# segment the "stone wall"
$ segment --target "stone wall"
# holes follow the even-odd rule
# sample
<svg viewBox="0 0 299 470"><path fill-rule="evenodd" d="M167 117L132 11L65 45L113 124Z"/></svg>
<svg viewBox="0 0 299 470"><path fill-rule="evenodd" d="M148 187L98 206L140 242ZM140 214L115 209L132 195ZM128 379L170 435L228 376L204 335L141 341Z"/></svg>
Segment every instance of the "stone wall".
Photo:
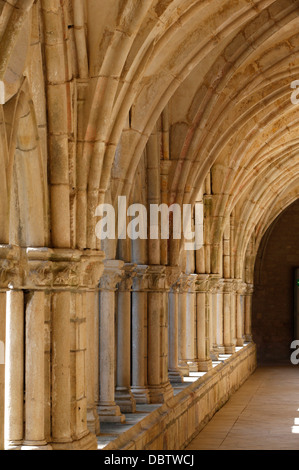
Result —
<svg viewBox="0 0 299 470"><path fill-rule="evenodd" d="M192 439L196 436L212 417L227 401L230 397L254 371L256 366L256 349L253 343L247 345L224 362L218 365L208 372L201 378L188 387L112 442L102 450L180 450L185 448Z"/></svg>

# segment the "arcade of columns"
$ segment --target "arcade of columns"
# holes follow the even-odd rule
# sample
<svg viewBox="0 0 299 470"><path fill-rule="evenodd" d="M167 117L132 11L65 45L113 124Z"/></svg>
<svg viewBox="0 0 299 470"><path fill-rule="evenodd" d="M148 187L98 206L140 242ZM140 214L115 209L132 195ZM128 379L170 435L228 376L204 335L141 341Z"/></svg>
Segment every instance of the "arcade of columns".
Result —
<svg viewBox="0 0 299 470"><path fill-rule="evenodd" d="M0 342L5 344L5 365L0 365L0 449L94 449L103 422L124 423L127 413L134 413L138 404L167 402L173 395L173 384L179 384L191 372L208 372L220 354L234 354L237 347L251 341L251 302L254 289L254 265L258 247L267 229L280 213L298 198L298 108L291 100L291 83L299 78L298 0L9 0L0 0L0 202ZM118 196L126 196L128 204L189 204L202 213L199 223L204 238L194 251L185 250L185 240L122 239L100 241L96 235L96 207L106 202L117 208Z"/></svg>

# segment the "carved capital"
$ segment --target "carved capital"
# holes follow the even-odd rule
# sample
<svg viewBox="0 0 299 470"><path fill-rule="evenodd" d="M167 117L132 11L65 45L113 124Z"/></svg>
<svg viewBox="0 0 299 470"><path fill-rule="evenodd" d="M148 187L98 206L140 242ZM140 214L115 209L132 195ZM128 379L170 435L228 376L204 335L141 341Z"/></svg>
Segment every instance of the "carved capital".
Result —
<svg viewBox="0 0 299 470"><path fill-rule="evenodd" d="M100 291L115 291L118 285L122 279L122 270L124 265L124 261L112 260L105 260L104 263L104 271L102 276L100 280Z"/></svg>
<svg viewBox="0 0 299 470"><path fill-rule="evenodd" d="M136 269L136 264L135 264L128 263L124 265L122 274L122 278L119 286L119 290L126 292L126 291L130 291L132 288L134 277L136 276L135 267Z"/></svg>
<svg viewBox="0 0 299 470"><path fill-rule="evenodd" d="M195 285L195 288L197 292L205 293L206 292L209 290L209 275L205 274L199 274L197 277Z"/></svg>
<svg viewBox="0 0 299 470"><path fill-rule="evenodd" d="M70 250L43 248L25 248L2 246L0 249L0 288L21 289L28 290L41 289L46 290L51 289L60 290L93 288L97 287L103 268L103 260L104 256L103 252L91 251Z"/></svg>
<svg viewBox="0 0 299 470"><path fill-rule="evenodd" d="M254 287L253 284L246 284L245 296L246 295L252 295L254 291Z"/></svg>
<svg viewBox="0 0 299 470"><path fill-rule="evenodd" d="M238 283L236 291L238 293L236 294L243 295L246 293L247 288L247 284L245 283L241 280L239 280Z"/></svg>
<svg viewBox="0 0 299 470"><path fill-rule="evenodd" d="M178 283L181 273L181 269L178 267L166 267L166 285L165 283L166 289L171 289L174 291L178 290Z"/></svg>
<svg viewBox="0 0 299 470"><path fill-rule="evenodd" d="M89 288L93 288L98 285L104 270L104 262L103 264L104 257L104 253L91 250L86 250L82 256L81 261L81 285Z"/></svg>
<svg viewBox="0 0 299 470"><path fill-rule="evenodd" d="M27 268L25 274L25 285L30 288L39 287L51 287L53 283L54 274L53 269L53 263L49 261L35 261L27 264Z"/></svg>
<svg viewBox="0 0 299 470"><path fill-rule="evenodd" d="M233 280L231 279L224 279L223 282L223 293L225 294L229 294L233 292L234 284Z"/></svg>
<svg viewBox="0 0 299 470"><path fill-rule="evenodd" d="M223 290L223 279L218 275L209 275L209 281L208 279L209 285L209 292L212 293L221 293Z"/></svg>
<svg viewBox="0 0 299 470"><path fill-rule="evenodd" d="M148 267L147 275L148 283L148 289L151 290L156 291L165 290L166 269L165 266L154 266L154 265Z"/></svg>
<svg viewBox="0 0 299 470"><path fill-rule="evenodd" d="M146 265L137 265L134 270L133 286L132 287L134 291L145 291L147 288L147 272L149 267Z"/></svg>
<svg viewBox="0 0 299 470"><path fill-rule="evenodd" d="M22 273L20 260L21 256L21 249L18 247L10 245L0 245L0 288L3 289L18 287L21 285Z"/></svg>
<svg viewBox="0 0 299 470"><path fill-rule="evenodd" d="M179 280L180 288L180 292L183 293L191 292L195 291L195 287L197 276L196 274L182 274Z"/></svg>
<svg viewBox="0 0 299 470"><path fill-rule="evenodd" d="M237 279L232 279L231 282L231 290L233 293L237 293L238 292L239 284L239 280Z"/></svg>

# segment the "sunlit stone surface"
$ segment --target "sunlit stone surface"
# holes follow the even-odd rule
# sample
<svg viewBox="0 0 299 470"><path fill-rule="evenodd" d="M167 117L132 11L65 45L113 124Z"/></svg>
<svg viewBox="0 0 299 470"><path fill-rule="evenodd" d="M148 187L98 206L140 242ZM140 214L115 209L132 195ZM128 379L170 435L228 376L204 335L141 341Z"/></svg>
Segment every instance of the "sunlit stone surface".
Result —
<svg viewBox="0 0 299 470"><path fill-rule="evenodd" d="M0 0L0 344L6 360L0 357L0 449L98 449L113 445L117 448L183 448L256 368L256 351L252 329L252 299L256 282L254 271L257 254L269 227L299 196L298 170L299 0L35 0ZM102 204L108 204L112 214L109 239L99 239ZM168 219L150 218L150 205L177 205L170 214L169 238L167 234ZM139 434L140 419L146 421L147 431ZM191 220L182 216L189 207ZM193 245L189 237L192 231L196 236ZM268 328L276 328L271 316ZM189 223L181 227L181 218Z"/></svg>

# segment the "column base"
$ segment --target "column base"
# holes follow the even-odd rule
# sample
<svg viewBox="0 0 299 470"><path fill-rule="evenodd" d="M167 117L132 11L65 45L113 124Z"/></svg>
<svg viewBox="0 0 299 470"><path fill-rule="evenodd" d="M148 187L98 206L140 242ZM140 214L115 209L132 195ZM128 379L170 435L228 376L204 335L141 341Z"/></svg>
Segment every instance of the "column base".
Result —
<svg viewBox="0 0 299 470"><path fill-rule="evenodd" d="M10 441L5 443L5 450L21 450L22 444L23 446L23 441Z"/></svg>
<svg viewBox="0 0 299 470"><path fill-rule="evenodd" d="M136 404L149 404L149 393L148 389L149 388L136 386L131 388L131 392L135 400Z"/></svg>
<svg viewBox="0 0 299 470"><path fill-rule="evenodd" d="M173 397L173 389L169 381L167 383L163 385L153 386L149 386L149 399L151 404L161 404L165 403Z"/></svg>
<svg viewBox="0 0 299 470"><path fill-rule="evenodd" d="M207 372L213 368L212 360L210 359L206 359L208 360L198 361L198 371L201 372Z"/></svg>
<svg viewBox="0 0 299 470"><path fill-rule="evenodd" d="M210 356L212 361L218 361L219 359L219 352L215 350L211 350L210 352Z"/></svg>
<svg viewBox="0 0 299 470"><path fill-rule="evenodd" d="M190 362L188 361L189 372L197 372L199 371L198 366L198 362L196 361L197 362L190 361Z"/></svg>
<svg viewBox="0 0 299 470"><path fill-rule="evenodd" d="M188 362L183 361L179 361L178 368L179 366L179 369L184 377L188 377L189 375L189 367L187 363Z"/></svg>
<svg viewBox="0 0 299 470"><path fill-rule="evenodd" d="M89 433L80 439L67 443L51 443L53 450L97 450L98 445L96 436L91 433Z"/></svg>
<svg viewBox="0 0 299 470"><path fill-rule="evenodd" d="M237 338L236 346L239 347L243 346L244 344L244 338Z"/></svg>
<svg viewBox="0 0 299 470"><path fill-rule="evenodd" d="M168 376L170 383L175 383L173 384L182 383L184 382L183 377L183 375L181 371L177 369L178 370L169 370L168 372Z"/></svg>
<svg viewBox="0 0 299 470"><path fill-rule="evenodd" d="M20 450L25 451L29 450L30 451L35 451L33 450L40 451L44 450L48 451L53 450L53 449L52 445L50 445L45 441L24 441L20 447Z"/></svg>
<svg viewBox="0 0 299 470"><path fill-rule="evenodd" d="M109 404L111 405L106 404L108 405L99 405L98 408L98 415L101 423L102 422L124 423L125 423L125 415L122 414L118 405L114 404Z"/></svg>
<svg viewBox="0 0 299 470"><path fill-rule="evenodd" d="M99 435L100 433L100 422L99 417L97 413L95 408L91 408L87 410L87 424L88 430L92 433L96 435Z"/></svg>
<svg viewBox="0 0 299 470"><path fill-rule="evenodd" d="M246 334L245 337L245 342L252 342L253 340L252 335Z"/></svg>
<svg viewBox="0 0 299 470"><path fill-rule="evenodd" d="M234 354L235 352L235 345L232 344L232 345L225 346L225 354Z"/></svg>
<svg viewBox="0 0 299 470"><path fill-rule="evenodd" d="M135 413L136 411L136 401L130 389L126 388L116 388L115 397L116 404L119 406L121 412L124 413Z"/></svg>

